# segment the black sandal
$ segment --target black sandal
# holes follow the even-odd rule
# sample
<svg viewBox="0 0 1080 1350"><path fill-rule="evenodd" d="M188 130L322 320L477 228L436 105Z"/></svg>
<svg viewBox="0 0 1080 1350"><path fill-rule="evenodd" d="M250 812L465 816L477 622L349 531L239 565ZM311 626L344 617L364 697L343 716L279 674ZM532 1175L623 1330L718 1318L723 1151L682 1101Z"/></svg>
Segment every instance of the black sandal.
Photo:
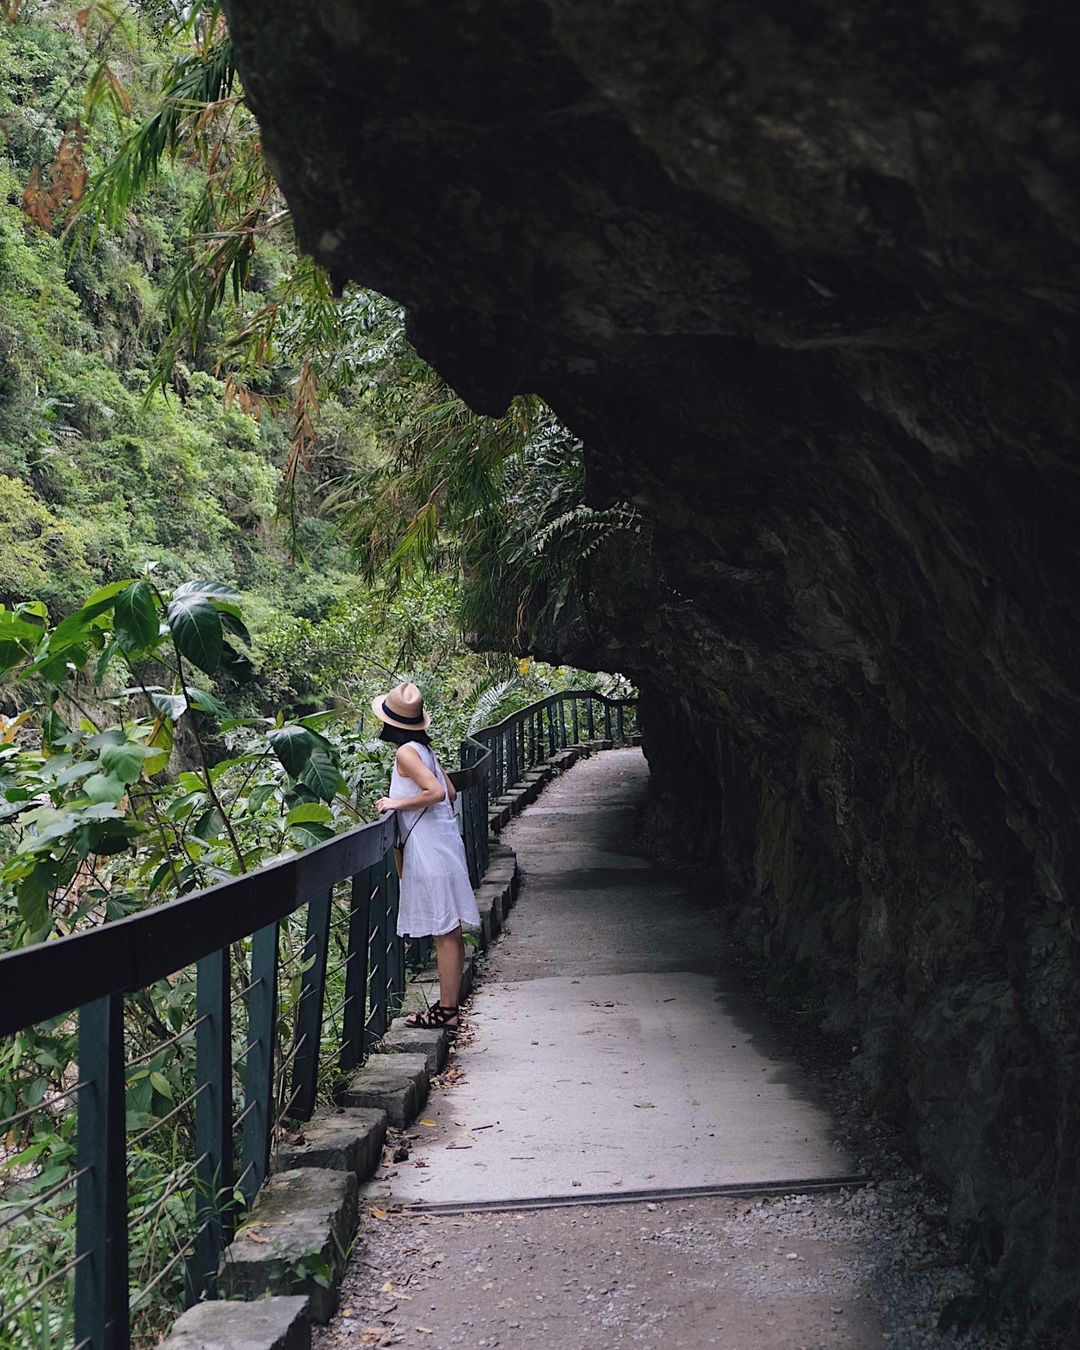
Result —
<svg viewBox="0 0 1080 1350"><path fill-rule="evenodd" d="M453 1017L459 1017L459 1006L447 1007L438 1003L428 1006L425 1010L414 1013L405 1018L406 1026L416 1029L439 1029L447 1031L451 1035L457 1033L459 1025L451 1025L449 1019Z"/></svg>

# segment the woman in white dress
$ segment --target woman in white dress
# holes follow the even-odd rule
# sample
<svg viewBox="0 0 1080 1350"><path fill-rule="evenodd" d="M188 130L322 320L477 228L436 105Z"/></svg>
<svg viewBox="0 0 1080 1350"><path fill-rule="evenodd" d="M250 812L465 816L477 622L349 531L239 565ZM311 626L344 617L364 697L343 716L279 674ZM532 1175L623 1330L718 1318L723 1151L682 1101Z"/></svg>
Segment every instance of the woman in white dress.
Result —
<svg viewBox="0 0 1080 1350"><path fill-rule="evenodd" d="M409 1025L455 1030L459 1024L458 1004L464 963L463 925L480 926L480 917L468 873L464 848L452 808L457 793L439 764L427 733L431 718L425 711L420 690L408 681L372 702L372 711L383 724L382 738L398 745L389 795L376 802L378 812L399 811L400 837L405 841L397 930L398 936L434 937L440 989L439 1003L406 1019Z"/></svg>

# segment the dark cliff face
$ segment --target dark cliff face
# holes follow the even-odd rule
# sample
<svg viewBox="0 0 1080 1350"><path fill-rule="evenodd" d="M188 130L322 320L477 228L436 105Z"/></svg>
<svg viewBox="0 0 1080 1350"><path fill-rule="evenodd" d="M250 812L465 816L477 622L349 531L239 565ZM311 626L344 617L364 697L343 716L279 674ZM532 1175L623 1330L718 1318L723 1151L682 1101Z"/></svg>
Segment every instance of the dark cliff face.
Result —
<svg viewBox="0 0 1080 1350"><path fill-rule="evenodd" d="M480 410L498 413L515 391L539 391L586 442L592 500L632 499L655 524L645 591L601 585L587 636L537 635L564 659L626 671L643 687L656 824L721 868L742 928L774 972L859 1037L859 1065L876 1105L900 1121L953 1197L953 1218L1009 1293L1035 1298L1044 1319L1075 1317L1080 1179L1080 987L1078 975L1078 519L1080 140L1077 19L1071 7L1031 0L733 5L720 0L394 3L228 0L245 80L304 242L331 270L402 300L417 348Z"/></svg>

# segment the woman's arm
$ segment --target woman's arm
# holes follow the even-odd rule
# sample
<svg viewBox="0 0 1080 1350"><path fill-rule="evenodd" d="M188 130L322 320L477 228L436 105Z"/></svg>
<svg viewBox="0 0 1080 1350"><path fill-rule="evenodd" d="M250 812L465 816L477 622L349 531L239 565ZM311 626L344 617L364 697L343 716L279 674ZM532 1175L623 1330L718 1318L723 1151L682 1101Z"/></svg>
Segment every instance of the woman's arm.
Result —
<svg viewBox="0 0 1080 1350"><path fill-rule="evenodd" d="M381 798L376 803L376 810L381 813L391 810L405 810L422 809L444 800L446 794L442 784L425 764L412 746L407 745L399 748L396 753L396 763L399 773L416 783L422 789L417 795L409 797Z"/></svg>
<svg viewBox="0 0 1080 1350"><path fill-rule="evenodd" d="M436 760L438 766L443 775L445 781L448 799L452 807L456 801L457 795L457 791L448 774L443 770L440 762Z"/></svg>

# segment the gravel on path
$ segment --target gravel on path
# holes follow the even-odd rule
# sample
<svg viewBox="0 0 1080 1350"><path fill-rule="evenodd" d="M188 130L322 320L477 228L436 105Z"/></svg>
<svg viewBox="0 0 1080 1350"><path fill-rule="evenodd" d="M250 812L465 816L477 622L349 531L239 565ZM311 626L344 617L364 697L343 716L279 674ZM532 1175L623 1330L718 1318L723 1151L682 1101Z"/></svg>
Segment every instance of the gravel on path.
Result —
<svg viewBox="0 0 1080 1350"><path fill-rule="evenodd" d="M342 1293L341 1310L329 1327L316 1333L315 1350L339 1350L344 1346L463 1347L545 1347L549 1350L605 1350L609 1347L766 1350L1015 1350L1022 1344L1007 1330L946 1334L935 1329L938 1310L953 1296L966 1292L970 1283L947 1243L941 1218L910 1185L884 1184L850 1192L749 1200L714 1198L450 1216L364 1211L358 1259L352 1261Z"/></svg>

